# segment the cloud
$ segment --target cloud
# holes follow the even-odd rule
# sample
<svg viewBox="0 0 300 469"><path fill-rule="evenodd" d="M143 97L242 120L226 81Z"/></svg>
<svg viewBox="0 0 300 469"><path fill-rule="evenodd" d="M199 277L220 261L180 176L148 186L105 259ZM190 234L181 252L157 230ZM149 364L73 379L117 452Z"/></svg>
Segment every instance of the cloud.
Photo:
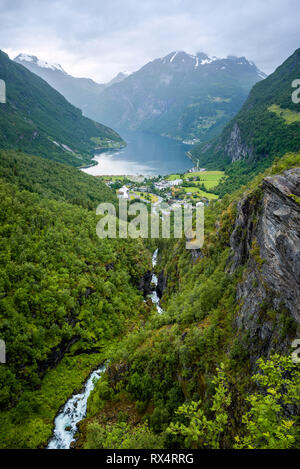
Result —
<svg viewBox="0 0 300 469"><path fill-rule="evenodd" d="M1 18L0 45L12 57L21 52L30 53L50 62L60 63L70 73L76 76L88 76L100 82L107 81L122 70L134 71L149 61L175 50L184 50L191 53L202 51L219 56L242 55L253 61L263 70L270 73L299 46L299 28L300 4L298 0L228 0L84 0L46 0L0 0Z"/></svg>

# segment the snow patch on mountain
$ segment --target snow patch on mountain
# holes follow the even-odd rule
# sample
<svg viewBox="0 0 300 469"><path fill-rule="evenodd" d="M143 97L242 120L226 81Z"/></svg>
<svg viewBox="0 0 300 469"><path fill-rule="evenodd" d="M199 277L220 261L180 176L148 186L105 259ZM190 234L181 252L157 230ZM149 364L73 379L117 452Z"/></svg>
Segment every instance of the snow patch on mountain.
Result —
<svg viewBox="0 0 300 469"><path fill-rule="evenodd" d="M24 62L29 62L34 64L42 68L45 68L50 69L55 71L56 70L66 74L66 73L60 64L51 64L45 61L39 59L35 56L22 53L21 53L14 59L15 61Z"/></svg>
<svg viewBox="0 0 300 469"><path fill-rule="evenodd" d="M218 60L222 60L217 57L213 56L214 57L210 57L204 53L200 52L195 55L189 54L183 51L175 51L162 58L158 59L160 61L164 64L169 64L174 63L194 61L194 69L196 69L201 65L205 65L210 64Z"/></svg>
<svg viewBox="0 0 300 469"><path fill-rule="evenodd" d="M178 52L175 52L173 56L171 57L170 62L171 64L177 55L178 53Z"/></svg>
<svg viewBox="0 0 300 469"><path fill-rule="evenodd" d="M212 58L208 57L207 59L202 59L200 64L203 65L209 64L217 60L218 60L218 58L214 56L215 57L210 57Z"/></svg>

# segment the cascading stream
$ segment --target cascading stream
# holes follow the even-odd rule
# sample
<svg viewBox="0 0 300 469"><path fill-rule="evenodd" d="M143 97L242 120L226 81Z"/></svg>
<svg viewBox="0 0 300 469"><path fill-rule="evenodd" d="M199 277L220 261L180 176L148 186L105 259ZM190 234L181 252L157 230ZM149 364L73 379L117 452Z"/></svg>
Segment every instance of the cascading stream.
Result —
<svg viewBox="0 0 300 469"><path fill-rule="evenodd" d="M107 368L103 365L91 373L85 384L83 392L73 395L66 403L62 409L55 418L53 435L48 444L47 449L70 449L71 443L75 441L75 435L77 431L77 426L80 421L86 417L87 405L88 398L96 383ZM152 283L154 284L155 288L150 297L153 303L156 307L159 314L163 313L163 310L160 305L160 301L156 290L158 283L158 277L153 273L152 278ZM152 266L154 270L157 264L158 249L156 249L152 257Z"/></svg>
<svg viewBox="0 0 300 469"><path fill-rule="evenodd" d="M54 423L55 425L53 435L48 444L47 449L69 449L71 444L75 439L74 437L77 430L77 424L86 416L87 404L88 398L96 383L100 378L102 374L105 370L105 366L101 366L98 370L93 371L86 382L83 392L72 396L66 403L63 408L56 417Z"/></svg>
<svg viewBox="0 0 300 469"><path fill-rule="evenodd" d="M150 296L151 299L153 303L156 307L159 314L163 314L163 310L160 305L160 300L158 296L157 291L158 279L155 273L153 273L151 281L155 288ZM156 267L157 263L158 249L156 249L152 257L152 265L153 269Z"/></svg>

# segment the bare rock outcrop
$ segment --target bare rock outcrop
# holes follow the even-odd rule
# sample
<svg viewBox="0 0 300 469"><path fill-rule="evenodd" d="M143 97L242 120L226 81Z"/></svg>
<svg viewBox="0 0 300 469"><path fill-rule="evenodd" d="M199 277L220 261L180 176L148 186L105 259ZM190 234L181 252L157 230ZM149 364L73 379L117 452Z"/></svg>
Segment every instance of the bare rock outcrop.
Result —
<svg viewBox="0 0 300 469"><path fill-rule="evenodd" d="M236 321L236 325L240 333L247 336L247 342L252 363L261 355L269 355L270 351L275 349L285 353L290 349L291 343L300 329L300 207L299 203L300 189L300 167L283 172L283 174L265 178L260 188L241 200L238 206L238 214L234 230L230 241L234 254L231 260L230 269L232 273L241 265L245 266L243 277L237 288L237 299L240 306Z"/></svg>
<svg viewBox="0 0 300 469"><path fill-rule="evenodd" d="M237 123L235 123L230 134L228 141L225 146L224 150L227 155L231 157L231 162L240 161L238 160L252 158L254 155L254 150L245 142L244 142L241 134L240 129Z"/></svg>

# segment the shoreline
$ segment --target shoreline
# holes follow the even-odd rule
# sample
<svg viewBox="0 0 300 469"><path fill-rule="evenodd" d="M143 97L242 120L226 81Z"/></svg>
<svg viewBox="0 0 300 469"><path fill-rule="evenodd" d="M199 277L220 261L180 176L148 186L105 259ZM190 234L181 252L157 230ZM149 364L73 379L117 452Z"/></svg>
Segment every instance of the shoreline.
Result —
<svg viewBox="0 0 300 469"><path fill-rule="evenodd" d="M114 152L115 150L117 152L127 147L127 145L126 143L117 148L102 147L97 149L94 149L94 152L98 152L100 153L95 153L89 165L87 165L79 167L77 168L80 170L88 169L97 165L97 163L94 159L94 158L102 153L106 153L106 152L110 151Z"/></svg>
<svg viewBox="0 0 300 469"><path fill-rule="evenodd" d="M188 151L185 153L190 160L194 163L195 163L193 160L193 159L192 155L190 151Z"/></svg>

